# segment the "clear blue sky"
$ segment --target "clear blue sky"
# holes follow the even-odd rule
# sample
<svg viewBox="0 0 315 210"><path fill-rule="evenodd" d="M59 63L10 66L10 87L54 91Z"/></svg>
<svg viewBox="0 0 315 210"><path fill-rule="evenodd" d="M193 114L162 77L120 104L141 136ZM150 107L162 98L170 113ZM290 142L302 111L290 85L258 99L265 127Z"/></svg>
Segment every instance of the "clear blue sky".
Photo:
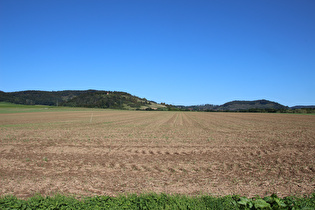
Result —
<svg viewBox="0 0 315 210"><path fill-rule="evenodd" d="M275 101L288 106L299 105L315 105L315 0L309 0L93 0L0 0L0 90L7 92L26 90L81 90L92 89L116 91L123 91L155 101L178 105L215 104L219 105L232 100L250 100L265 99Z"/></svg>

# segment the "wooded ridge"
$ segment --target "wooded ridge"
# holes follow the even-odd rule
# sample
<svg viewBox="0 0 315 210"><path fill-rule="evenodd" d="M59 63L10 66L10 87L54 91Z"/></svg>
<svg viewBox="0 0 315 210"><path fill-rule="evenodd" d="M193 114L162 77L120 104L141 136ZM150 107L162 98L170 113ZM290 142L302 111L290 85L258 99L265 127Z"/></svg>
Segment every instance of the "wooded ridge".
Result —
<svg viewBox="0 0 315 210"><path fill-rule="evenodd" d="M211 104L188 106L173 105L152 101L132 95L126 92L97 90L75 90L53 91L49 91L27 90L29 91L7 92L0 91L0 102L3 101L17 104L34 105L64 106L77 107L100 108L135 110L137 110L185 111L217 111L248 112L287 112L310 113L315 113L315 106L298 106L290 107L271 101L263 99L264 100L257 100L251 101L239 100L228 102L222 105L215 105Z"/></svg>

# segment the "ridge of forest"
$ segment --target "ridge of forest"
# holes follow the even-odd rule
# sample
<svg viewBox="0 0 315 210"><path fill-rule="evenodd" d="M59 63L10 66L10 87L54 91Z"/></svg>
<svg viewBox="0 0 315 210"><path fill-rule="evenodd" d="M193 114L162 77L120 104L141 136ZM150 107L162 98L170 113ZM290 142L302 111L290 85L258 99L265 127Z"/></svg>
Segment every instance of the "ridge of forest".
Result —
<svg viewBox="0 0 315 210"><path fill-rule="evenodd" d="M144 98L137 97L125 92L113 91L87 90L75 90L53 91L41 91L29 90L31 91L7 92L0 91L0 101L3 101L17 104L34 105L64 106L73 107L101 108L119 109L123 109L158 110L162 110L166 108L166 106L157 103L153 101L150 101Z"/></svg>
<svg viewBox="0 0 315 210"><path fill-rule="evenodd" d="M192 110L205 111L255 111L268 110L266 111L279 110L286 110L290 108L287 106L282 105L276 102L271 101L263 99L264 100L244 101L245 100L240 101L236 100L234 101L228 102L222 105L217 105L207 104L203 105L187 106L179 106L179 108Z"/></svg>
<svg viewBox="0 0 315 210"><path fill-rule="evenodd" d="M7 92L0 91L0 102L8 102L16 104L33 105L65 106L72 107L104 108L116 109L137 110L186 111L219 111L224 112L228 111L237 112L282 112L305 113L315 113L315 106L296 106L290 107L271 101L263 99L251 101L239 100L228 102L222 105L205 104L203 105L185 106L171 105L163 103L159 103L132 95L126 92L114 91L92 90L75 90L53 91L49 91L27 90L29 91Z"/></svg>

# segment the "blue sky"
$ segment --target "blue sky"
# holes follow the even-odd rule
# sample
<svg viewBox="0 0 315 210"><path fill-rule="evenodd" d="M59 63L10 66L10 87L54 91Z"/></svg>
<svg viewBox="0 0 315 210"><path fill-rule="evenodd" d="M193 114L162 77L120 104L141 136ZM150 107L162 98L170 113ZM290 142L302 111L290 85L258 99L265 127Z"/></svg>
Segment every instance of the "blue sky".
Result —
<svg viewBox="0 0 315 210"><path fill-rule="evenodd" d="M299 105L315 105L315 0L309 0L149 0L0 0L0 90L7 92L26 90L82 90L91 89L117 91L123 91L155 101L178 105L215 104L219 105L232 100L250 100L265 99L275 101L288 106Z"/></svg>

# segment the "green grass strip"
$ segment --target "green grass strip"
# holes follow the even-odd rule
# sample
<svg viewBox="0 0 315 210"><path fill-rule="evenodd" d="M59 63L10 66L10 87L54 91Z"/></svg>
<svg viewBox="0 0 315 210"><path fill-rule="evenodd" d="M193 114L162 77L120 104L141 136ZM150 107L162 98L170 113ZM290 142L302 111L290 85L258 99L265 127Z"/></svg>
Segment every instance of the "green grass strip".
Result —
<svg viewBox="0 0 315 210"><path fill-rule="evenodd" d="M7 102L0 102L0 114L22 113L37 112L53 112L72 111L91 111L95 110L99 111L101 110L103 111L104 109L89 108L79 107L65 107L61 106L57 107L58 106L37 105L29 105L15 104Z"/></svg>
<svg viewBox="0 0 315 210"><path fill-rule="evenodd" d="M210 195L198 196L173 195L149 193L138 195L134 194L126 195L122 195L117 197L103 196L87 197L80 200L70 196L59 195L43 197L39 195L30 198L26 200L20 199L13 196L5 196L0 198L0 209L315 209L315 193L309 196L299 197L292 196L283 198L279 198L275 195L262 198L258 197L251 198L241 197L237 195L220 197L208 196Z"/></svg>

